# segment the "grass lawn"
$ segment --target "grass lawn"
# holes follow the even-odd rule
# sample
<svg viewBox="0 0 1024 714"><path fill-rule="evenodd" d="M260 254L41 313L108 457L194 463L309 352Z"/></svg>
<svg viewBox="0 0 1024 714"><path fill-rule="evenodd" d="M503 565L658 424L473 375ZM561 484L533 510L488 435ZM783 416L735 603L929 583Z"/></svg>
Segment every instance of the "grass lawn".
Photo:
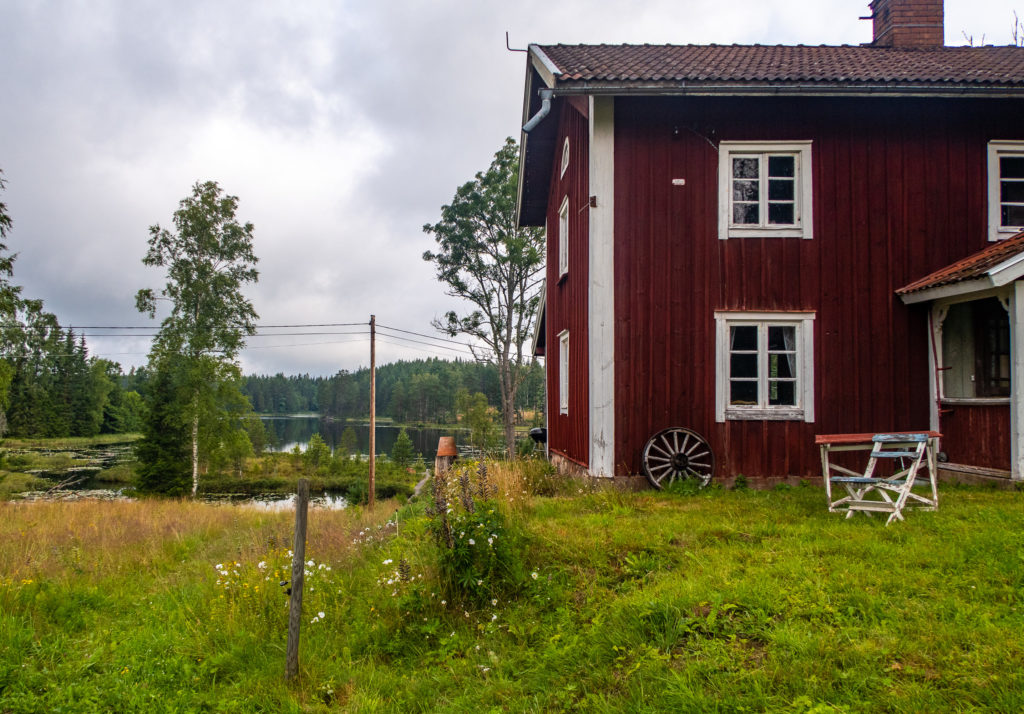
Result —
<svg viewBox="0 0 1024 714"><path fill-rule="evenodd" d="M424 502L402 506L395 526L386 523L399 506L387 501L372 514L362 510L311 512L300 677L293 685L283 682L287 598L278 582L288 578L292 515L178 501L0 504L0 712L155 711L342 711L851 712L1024 711L1024 493L945 486L937 513L908 512L906 522L884 527L884 519L827 513L823 491L813 486L762 492L709 490L697 494L623 493L533 479L526 471L494 466L501 494L493 501L476 501L473 515L463 511L474 485L454 483L450 496L453 548L437 544L439 518L424 514Z"/></svg>

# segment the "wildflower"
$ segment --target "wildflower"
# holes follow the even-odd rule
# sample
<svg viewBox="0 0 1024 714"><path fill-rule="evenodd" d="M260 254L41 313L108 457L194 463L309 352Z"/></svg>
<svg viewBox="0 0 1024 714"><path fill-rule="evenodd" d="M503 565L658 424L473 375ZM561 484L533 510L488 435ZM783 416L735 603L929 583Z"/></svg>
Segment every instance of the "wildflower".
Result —
<svg viewBox="0 0 1024 714"><path fill-rule="evenodd" d="M385 559L383 562L384 565L388 565L392 563L393 561L393 559L388 558L390 559Z"/></svg>
<svg viewBox="0 0 1024 714"><path fill-rule="evenodd" d="M493 607L497 605L497 599L492 599L491 603Z"/></svg>
<svg viewBox="0 0 1024 714"><path fill-rule="evenodd" d="M492 622L496 620L498 616L497 614L492 614L491 622L492 620Z"/></svg>
<svg viewBox="0 0 1024 714"><path fill-rule="evenodd" d="M477 585L480 586L482 586L483 581L482 579L478 579L477 581Z"/></svg>
<svg viewBox="0 0 1024 714"><path fill-rule="evenodd" d="M223 569L223 564L218 563L218 564L215 565L215 569L219 570Z"/></svg>
<svg viewBox="0 0 1024 714"><path fill-rule="evenodd" d="M468 541L469 545L475 545L475 540L472 538L471 537Z"/></svg>
<svg viewBox="0 0 1024 714"><path fill-rule="evenodd" d="M315 561L311 559L312 560L307 561L306 565L310 567L314 567L315 565Z"/></svg>
<svg viewBox="0 0 1024 714"><path fill-rule="evenodd" d="M538 578L538 573L535 571L531 573L531 578L535 580L539 579Z"/></svg>
<svg viewBox="0 0 1024 714"><path fill-rule="evenodd" d="M257 565L258 570L263 570L265 569L267 565L265 561L260 561Z"/></svg>
<svg viewBox="0 0 1024 714"><path fill-rule="evenodd" d="M317 615L320 619L324 619L325 618L325 614L323 611L319 611Z"/></svg>

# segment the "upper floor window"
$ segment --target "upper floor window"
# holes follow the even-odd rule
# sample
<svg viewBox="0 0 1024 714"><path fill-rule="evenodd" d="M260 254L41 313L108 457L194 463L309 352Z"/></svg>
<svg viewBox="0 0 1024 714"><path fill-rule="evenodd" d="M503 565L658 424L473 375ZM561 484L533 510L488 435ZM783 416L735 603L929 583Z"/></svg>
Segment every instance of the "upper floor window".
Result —
<svg viewBox="0 0 1024 714"><path fill-rule="evenodd" d="M1024 142L993 141L988 144L988 174L989 240L999 240L1013 235L1024 229Z"/></svg>
<svg viewBox="0 0 1024 714"><path fill-rule="evenodd" d="M813 313L765 313L720 311L715 313L717 352L717 421L730 419L793 420L813 421Z"/></svg>
<svg viewBox="0 0 1024 714"><path fill-rule="evenodd" d="M559 273L560 277L568 273L569 263L568 257L569 249L569 201L567 195L563 200L559 211L558 230L557 239L558 243Z"/></svg>
<svg viewBox="0 0 1024 714"><path fill-rule="evenodd" d="M811 142L772 142L722 141L719 146L719 238L746 237L812 237L811 192Z"/></svg>
<svg viewBox="0 0 1024 714"><path fill-rule="evenodd" d="M569 139L567 136L564 141L561 158L560 177L564 177L566 171L569 165L570 157L570 146Z"/></svg>

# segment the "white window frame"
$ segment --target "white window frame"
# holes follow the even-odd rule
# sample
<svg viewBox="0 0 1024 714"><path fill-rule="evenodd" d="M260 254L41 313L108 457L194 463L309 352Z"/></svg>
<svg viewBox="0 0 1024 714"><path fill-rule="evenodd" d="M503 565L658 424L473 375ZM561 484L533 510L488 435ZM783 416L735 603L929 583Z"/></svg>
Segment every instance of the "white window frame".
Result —
<svg viewBox="0 0 1024 714"><path fill-rule="evenodd" d="M558 253L559 277L567 275L569 268L569 199L566 195L559 209L558 228Z"/></svg>
<svg viewBox="0 0 1024 714"><path fill-rule="evenodd" d="M734 238L792 237L806 239L813 238L812 151L812 141L765 142L761 141L722 141L719 145L719 238L723 240ZM776 226L767 223L766 210L762 204L760 225L733 224L732 158L742 155L758 155L765 157L774 154L787 154L795 156L794 205L794 225ZM767 201L767 179L763 170L759 179L762 185L758 200L765 205Z"/></svg>
<svg viewBox="0 0 1024 714"><path fill-rule="evenodd" d="M568 414L569 400L569 330L564 330L558 334L559 344L559 414Z"/></svg>
<svg viewBox="0 0 1024 714"><path fill-rule="evenodd" d="M989 142L987 167L988 179L988 241L998 241L1010 237L1024 230L1024 226L1012 227L1001 227L1001 200L1000 184L1001 180L999 159L1004 156L1013 155L1024 157L1024 142L995 140Z"/></svg>
<svg viewBox="0 0 1024 714"><path fill-rule="evenodd" d="M809 423L814 422L814 399L813 395L814 375L813 357L814 351L814 312L772 312L716 311L714 315L716 323L716 421L723 422L730 420L801 420ZM791 406L753 405L730 405L730 326L757 325L759 329L759 348L758 353L759 375L759 396L763 399L767 392L768 378L764 367L767 363L767 326L795 326L795 348L797 359L795 395L796 404Z"/></svg>
<svg viewBox="0 0 1024 714"><path fill-rule="evenodd" d="M570 144L569 139L567 136L564 141L561 159L560 174L560 178L564 177L570 162Z"/></svg>

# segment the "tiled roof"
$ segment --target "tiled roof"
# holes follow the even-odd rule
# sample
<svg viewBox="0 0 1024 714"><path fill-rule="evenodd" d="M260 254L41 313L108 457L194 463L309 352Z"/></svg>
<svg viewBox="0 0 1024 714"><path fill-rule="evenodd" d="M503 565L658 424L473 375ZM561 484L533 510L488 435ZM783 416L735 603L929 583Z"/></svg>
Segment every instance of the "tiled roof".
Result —
<svg viewBox="0 0 1024 714"><path fill-rule="evenodd" d="M992 268L1024 252L1024 231L1010 238L998 242L976 253L896 290L896 294L906 294L984 277Z"/></svg>
<svg viewBox="0 0 1024 714"><path fill-rule="evenodd" d="M785 83L874 84L925 86L965 85L983 87L1024 87L1024 47L945 47L922 49L850 46L676 45L544 45L538 47L558 69L557 84L588 83L716 83L720 82Z"/></svg>

